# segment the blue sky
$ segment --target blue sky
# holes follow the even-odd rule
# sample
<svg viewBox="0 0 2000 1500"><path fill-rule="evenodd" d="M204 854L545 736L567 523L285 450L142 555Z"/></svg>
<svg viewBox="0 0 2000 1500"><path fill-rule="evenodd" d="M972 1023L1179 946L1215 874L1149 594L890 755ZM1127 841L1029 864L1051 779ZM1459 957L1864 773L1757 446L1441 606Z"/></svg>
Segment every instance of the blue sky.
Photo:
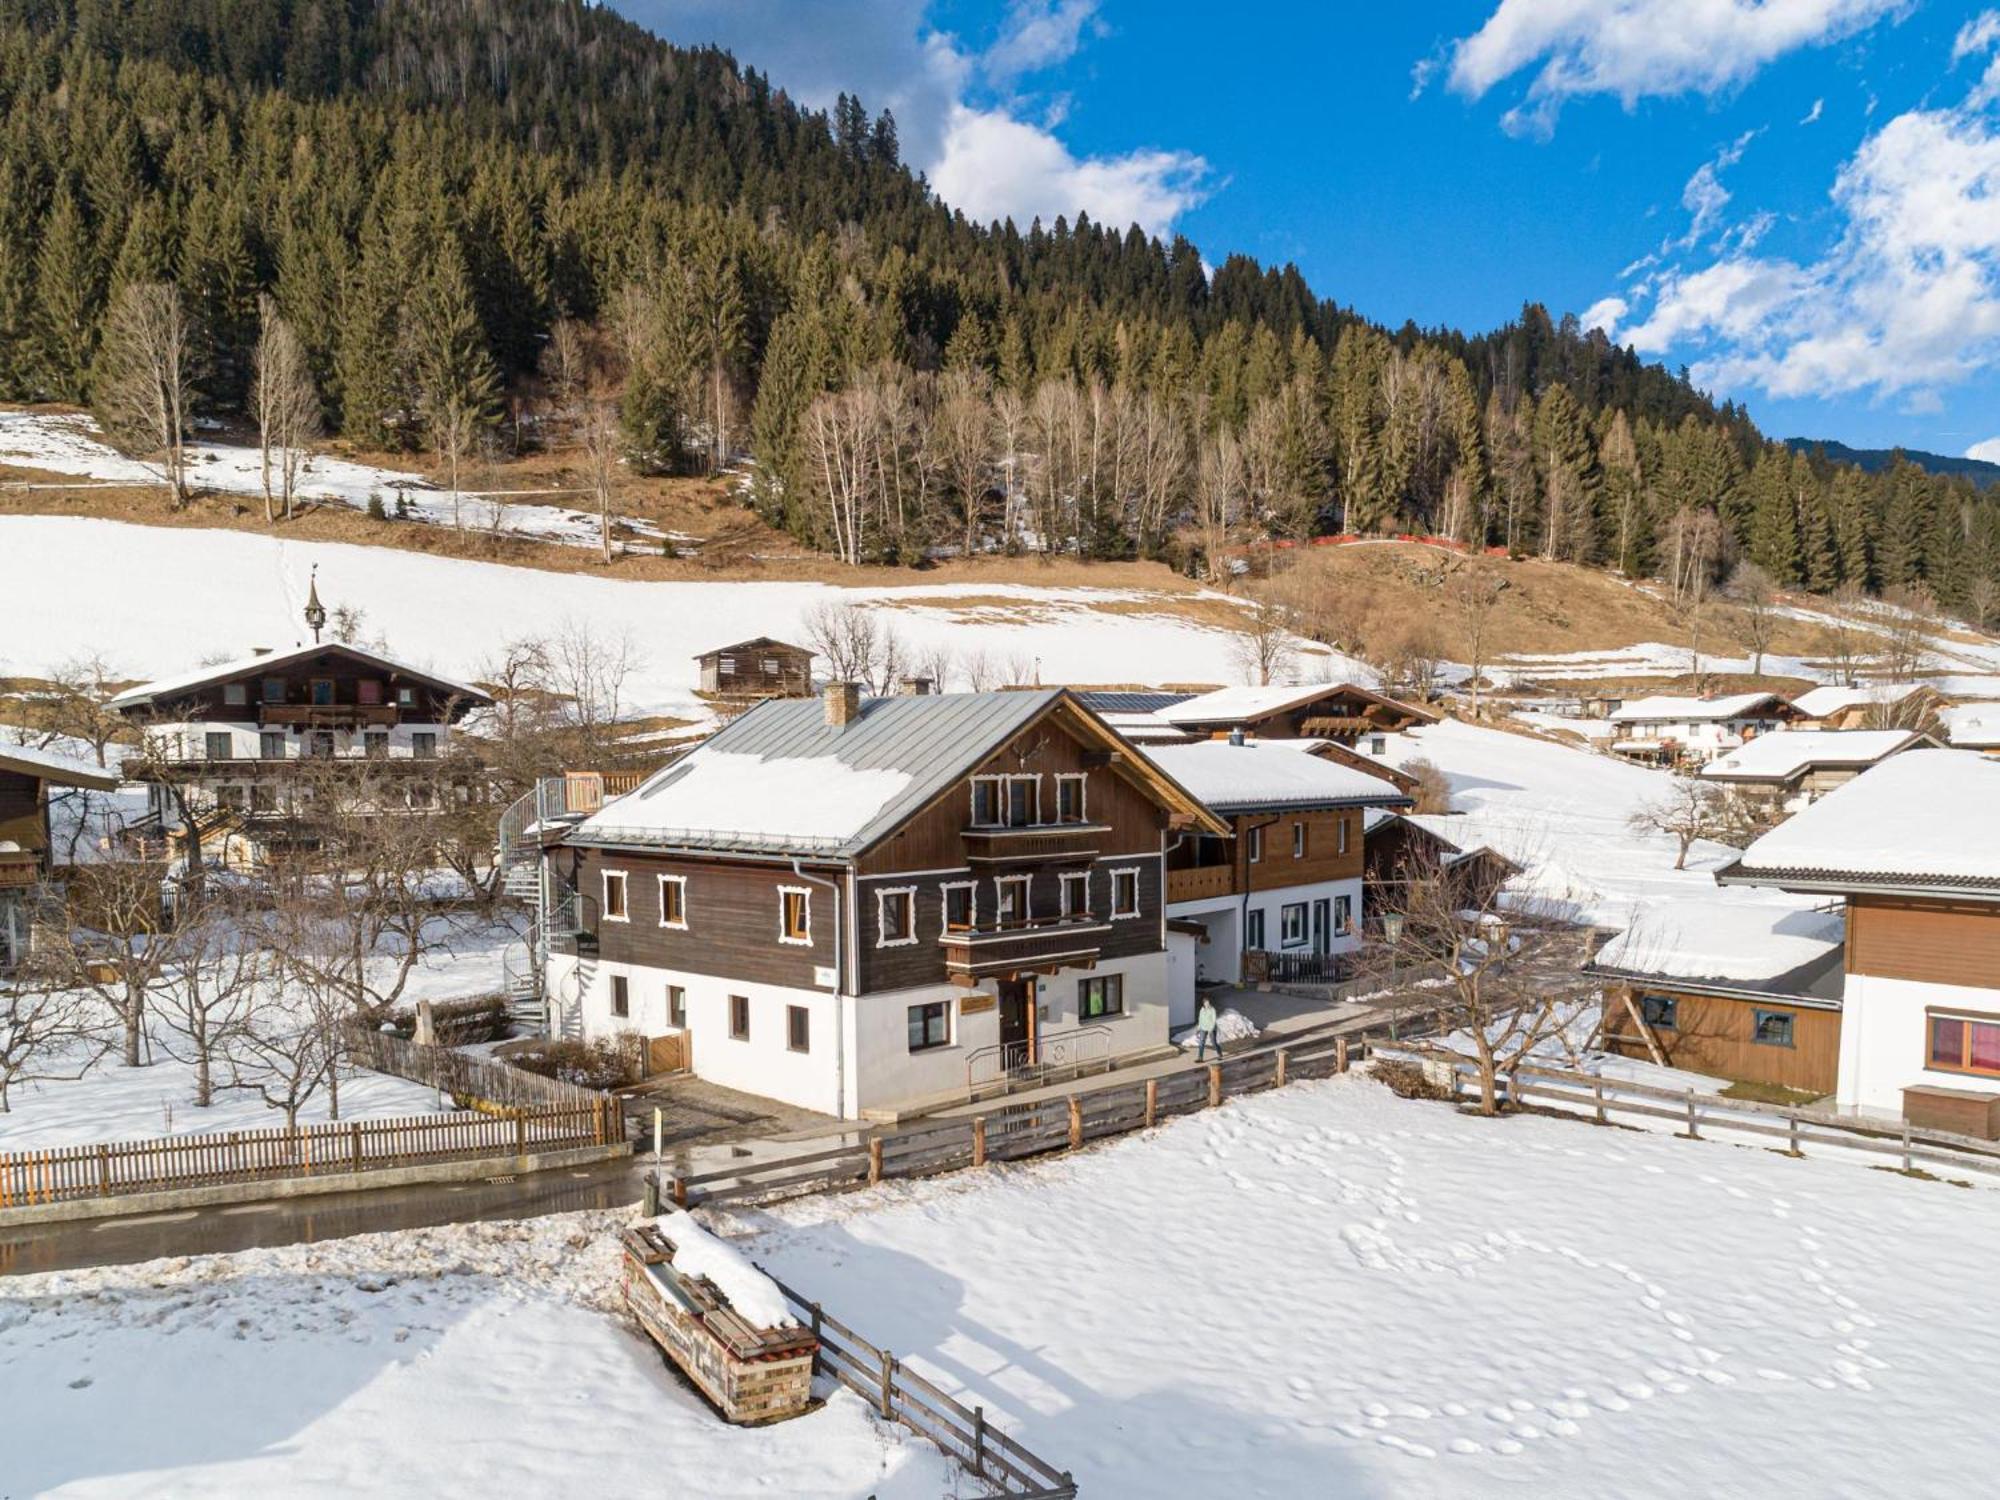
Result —
<svg viewBox="0 0 2000 1500"><path fill-rule="evenodd" d="M1531 299L1584 315L1749 408L1766 432L2000 456L2000 12L1925 0L1445 0L1423 4L1264 0L1235 9L1161 0L614 0L625 13L678 42L717 42L815 105L848 88L897 112L907 156L952 201L978 217L1076 212L1189 235L1212 263L1233 250L1299 266L1316 290L1386 323L1491 328Z"/></svg>

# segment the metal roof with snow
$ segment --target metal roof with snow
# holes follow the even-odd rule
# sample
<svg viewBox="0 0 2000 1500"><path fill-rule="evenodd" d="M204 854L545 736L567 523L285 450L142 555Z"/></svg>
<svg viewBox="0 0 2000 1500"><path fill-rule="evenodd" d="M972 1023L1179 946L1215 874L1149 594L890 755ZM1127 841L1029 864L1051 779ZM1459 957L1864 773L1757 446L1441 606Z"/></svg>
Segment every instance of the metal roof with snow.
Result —
<svg viewBox="0 0 2000 1500"><path fill-rule="evenodd" d="M887 836L990 756L995 749L1051 712L1066 707L1109 748L1123 743L1064 688L1019 691L891 696L861 700L857 717L842 727L830 725L821 698L767 700L736 719L699 747L577 826L570 839L576 843L745 852L805 853L839 859L852 858ZM1169 804L1224 833L1193 795L1129 753L1134 773L1151 780Z"/></svg>
<svg viewBox="0 0 2000 1500"><path fill-rule="evenodd" d="M1891 755L1921 745L1932 745L1936 742L1913 730L1781 730L1759 735L1701 767L1698 774L1705 779L1729 783L1789 782L1815 768L1860 769L1874 766Z"/></svg>
<svg viewBox="0 0 2000 1500"><path fill-rule="evenodd" d="M1187 745L1156 745L1144 747L1144 755L1215 812L1229 813L1281 808L1293 809L1408 805L1409 797L1389 780L1346 765L1253 740L1238 744L1225 740L1210 740Z"/></svg>
<svg viewBox="0 0 2000 1500"><path fill-rule="evenodd" d="M1196 694L1180 692L1095 689L1077 691L1075 695L1084 706L1102 715L1129 714L1156 714L1159 710L1189 701Z"/></svg>
<svg viewBox="0 0 2000 1500"><path fill-rule="evenodd" d="M1644 698L1626 703L1608 715L1612 721L1622 723L1645 722L1701 722L1754 716L1767 705L1783 706L1785 701L1776 694L1755 692L1709 698L1663 695Z"/></svg>
<svg viewBox="0 0 2000 1500"><path fill-rule="evenodd" d="M134 686L109 699L106 706L120 711L172 702L176 696L241 675L252 674L324 654L346 655L396 675L412 678L442 689L464 701L470 708L490 705L493 699L480 689L350 643L335 641L309 644L200 667L189 672Z"/></svg>
<svg viewBox="0 0 2000 1500"><path fill-rule="evenodd" d="M13 772L56 784L110 791L121 783L117 772L69 756L19 745L0 745L0 771Z"/></svg>
<svg viewBox="0 0 2000 1500"><path fill-rule="evenodd" d="M1894 705L1925 689L1925 685L1916 683L1865 683L1853 686L1823 685L1809 690L1790 700L1793 708L1807 718L1818 719L1860 708L1878 705Z"/></svg>
<svg viewBox="0 0 2000 1500"><path fill-rule="evenodd" d="M1310 684L1239 685L1218 689L1157 710L1160 717L1175 725L1219 725L1246 724L1269 715L1302 706L1327 697L1348 694L1391 708L1425 722L1436 722L1439 716L1431 711L1403 701L1393 699L1356 683L1323 682Z"/></svg>

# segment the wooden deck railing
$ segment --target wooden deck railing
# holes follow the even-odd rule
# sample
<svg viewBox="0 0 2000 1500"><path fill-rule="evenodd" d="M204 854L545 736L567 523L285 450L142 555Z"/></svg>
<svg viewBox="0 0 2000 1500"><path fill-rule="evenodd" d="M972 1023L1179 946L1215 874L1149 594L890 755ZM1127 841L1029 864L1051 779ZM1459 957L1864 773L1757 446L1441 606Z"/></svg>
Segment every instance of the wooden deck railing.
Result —
<svg viewBox="0 0 2000 1500"><path fill-rule="evenodd" d="M504 1114L475 1112L321 1124L0 1153L0 1208L240 1182L378 1170L415 1164L484 1157L505 1158L623 1141L623 1123L614 1102L521 1109Z"/></svg>

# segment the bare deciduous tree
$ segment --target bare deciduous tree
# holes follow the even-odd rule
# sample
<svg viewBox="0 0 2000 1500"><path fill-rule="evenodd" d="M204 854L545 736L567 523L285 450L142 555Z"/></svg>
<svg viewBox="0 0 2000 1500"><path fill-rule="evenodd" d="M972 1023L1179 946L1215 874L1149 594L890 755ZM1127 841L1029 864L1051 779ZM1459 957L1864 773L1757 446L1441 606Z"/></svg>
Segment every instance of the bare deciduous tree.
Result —
<svg viewBox="0 0 2000 1500"><path fill-rule="evenodd" d="M1295 662L1295 612L1286 591L1267 583L1250 593L1232 644L1233 660L1248 682L1264 686L1283 678Z"/></svg>
<svg viewBox="0 0 2000 1500"><path fill-rule="evenodd" d="M9 1093L16 1085L37 1082L70 1081L83 1077L112 1045L89 998L71 984L63 964L36 960L0 980L0 1113L9 1112Z"/></svg>
<svg viewBox="0 0 2000 1500"><path fill-rule="evenodd" d="M1470 706L1473 719L1480 717L1482 679L1491 647L1492 621L1508 582L1496 573L1469 566L1456 571L1444 584L1444 598L1447 610L1456 622L1469 673Z"/></svg>
<svg viewBox="0 0 2000 1500"><path fill-rule="evenodd" d="M321 431L322 412L307 353L291 324L279 314L275 300L266 294L259 297L260 332L253 354L250 396L251 413L259 428L261 473L267 524L273 522L278 509L290 520L299 474L308 455L308 446Z"/></svg>
<svg viewBox="0 0 2000 1500"><path fill-rule="evenodd" d="M1738 608L1744 642L1752 649L1752 676L1762 676L1764 658L1770 647L1779 621L1777 589L1768 572L1755 562L1746 560L1739 563L1731 574L1726 587L1727 596Z"/></svg>
<svg viewBox="0 0 2000 1500"><path fill-rule="evenodd" d="M1722 839L1731 824L1725 798L1720 788L1688 775L1676 775L1665 793L1631 814L1630 825L1635 831L1665 834L1677 842L1676 870L1684 869L1687 856L1697 839Z"/></svg>
<svg viewBox="0 0 2000 1500"><path fill-rule="evenodd" d="M261 986L269 979L269 957L253 912L238 903L207 892L187 898L176 915L176 962L159 987L157 1009L161 1024L160 1046L169 1056L195 1068L195 1106L203 1109L213 1104L217 1063L225 1064L228 1050L240 1031L253 1023Z"/></svg>
<svg viewBox="0 0 2000 1500"><path fill-rule="evenodd" d="M1913 680L1931 651L1934 637L1939 627L1937 602L1934 595L1922 584L1894 588L1885 594L1884 603L1890 607L1885 632L1881 637L1880 662L1889 680L1901 682Z"/></svg>
<svg viewBox="0 0 2000 1500"><path fill-rule="evenodd" d="M130 283L119 291L107 316L93 391L99 420L112 442L127 452L158 465L177 509L187 501L185 437L192 402L195 368L193 331L178 287L164 283Z"/></svg>
<svg viewBox="0 0 2000 1500"><path fill-rule="evenodd" d="M586 478L600 522L601 556L608 564L613 558L611 501L622 451L622 439L616 405L607 397L591 397L581 406L577 420L577 438Z"/></svg>
<svg viewBox="0 0 2000 1500"><path fill-rule="evenodd" d="M144 1066L145 1022L152 993L175 959L176 933L163 897L163 867L150 861L118 860L90 866L67 885L60 917L72 940L54 948L65 985L94 995L117 1022L122 1034L122 1063L128 1067Z"/></svg>
<svg viewBox="0 0 2000 1500"><path fill-rule="evenodd" d="M1195 486L1196 526L1200 536L1208 575L1211 582L1225 583L1231 578L1228 553L1240 515L1245 485L1242 453L1234 437L1224 429L1203 442L1196 465Z"/></svg>

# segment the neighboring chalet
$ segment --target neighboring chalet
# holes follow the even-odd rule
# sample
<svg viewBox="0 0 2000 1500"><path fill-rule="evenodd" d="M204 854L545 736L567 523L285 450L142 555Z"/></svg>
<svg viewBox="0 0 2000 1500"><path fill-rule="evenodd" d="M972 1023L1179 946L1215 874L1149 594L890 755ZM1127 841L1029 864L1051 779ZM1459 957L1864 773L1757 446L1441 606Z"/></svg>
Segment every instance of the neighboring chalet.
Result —
<svg viewBox="0 0 2000 1500"><path fill-rule="evenodd" d="M1226 826L1062 689L868 698L843 682L816 699L760 702L679 761L553 839L544 852L544 886L555 898L544 987L559 1034L669 1036L701 1078L843 1118L892 1116L1015 1078L1151 1055L1168 1044L1165 858L1183 836L1226 833Z"/></svg>
<svg viewBox="0 0 2000 1500"><path fill-rule="evenodd" d="M1845 901L1844 974L1836 1096L1840 1108L1993 1138L2000 1137L2000 763L1955 751L1926 749L1902 754L1822 798L1752 845L1716 877L1721 884L1762 886Z"/></svg>
<svg viewBox="0 0 2000 1500"><path fill-rule="evenodd" d="M1702 764L1792 720L1795 716L1789 704L1775 693L1747 693L1718 697L1654 696L1626 702L1607 716L1617 728L1608 746L1614 753L1645 762L1673 766Z"/></svg>
<svg viewBox="0 0 2000 1500"><path fill-rule="evenodd" d="M1488 909L1501 885L1522 871L1519 865L1485 844L1465 843L1459 826L1464 820L1447 815L1419 814L1371 808L1364 818L1364 900L1372 921L1385 912L1402 910L1408 903L1407 890L1410 880L1440 877L1448 882L1461 906L1470 910Z"/></svg>
<svg viewBox="0 0 2000 1500"><path fill-rule="evenodd" d="M1938 748L1935 740L1914 731L1850 729L1838 730L1785 729L1759 736L1707 762L1697 773L1703 781L1730 787L1782 804L1786 811L1795 811L1892 756L1914 748Z"/></svg>
<svg viewBox="0 0 2000 1500"><path fill-rule="evenodd" d="M52 848L48 792L51 785L109 791L118 786L119 775L84 761L27 747L0 745L0 972L13 968L26 956L30 937L30 906L33 892L52 873Z"/></svg>
<svg viewBox="0 0 2000 1500"><path fill-rule="evenodd" d="M1191 972L1176 976L1176 1019L1193 1020L1195 981L1234 983L1351 951L1359 945L1363 916L1363 814L1366 809L1408 806L1409 796L1390 780L1289 747L1235 737L1187 745L1148 747L1144 754L1227 825L1223 833L1193 834L1176 841L1167 854L1167 916L1178 923L1197 924Z"/></svg>
<svg viewBox="0 0 2000 1500"><path fill-rule="evenodd" d="M1773 905L1767 901L1714 899L1662 902L1603 947L1585 971L1605 981L1603 1024L1604 1045L1618 1053L1735 1081L1775 1085L1817 1096L1834 1094L1838 1083L1843 993L1843 923L1840 913Z"/></svg>
<svg viewBox="0 0 2000 1500"><path fill-rule="evenodd" d="M700 691L733 698L804 697L812 693L811 671L816 652L762 636L706 652L696 657L700 672Z"/></svg>
<svg viewBox="0 0 2000 1500"><path fill-rule="evenodd" d="M1211 738L1236 733L1260 739L1314 738L1379 752L1379 741L1414 726L1439 722L1439 715L1430 710L1402 702L1351 683L1227 687L1158 709L1156 717L1176 730L1196 738Z"/></svg>
<svg viewBox="0 0 2000 1500"><path fill-rule="evenodd" d="M1934 687L1915 683L1867 683L1851 686L1827 685L1810 690L1790 700L1797 717L1795 726L1802 729L1847 730L1893 727L1922 728L1944 702Z"/></svg>
<svg viewBox="0 0 2000 1500"><path fill-rule="evenodd" d="M375 777L393 790L385 810L420 811L438 807L446 793L437 761L444 755L453 727L472 709L491 706L491 697L479 690L351 644L332 642L261 653L128 689L109 701L141 730L142 748L124 763L128 777L151 785L153 802L144 822L130 831L163 838L169 847L185 848L188 821L198 828L206 859L212 837L224 863L257 864L291 840L313 777L352 774L357 785Z"/></svg>

